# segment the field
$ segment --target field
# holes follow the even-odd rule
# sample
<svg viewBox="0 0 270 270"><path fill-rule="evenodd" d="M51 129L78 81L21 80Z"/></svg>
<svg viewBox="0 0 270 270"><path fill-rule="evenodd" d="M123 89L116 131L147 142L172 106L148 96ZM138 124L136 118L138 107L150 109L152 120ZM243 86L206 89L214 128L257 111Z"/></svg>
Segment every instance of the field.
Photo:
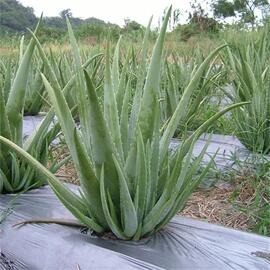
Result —
<svg viewBox="0 0 270 270"><path fill-rule="evenodd" d="M39 42L38 28L24 39L2 40L0 50L1 57L0 68L1 141L0 192L4 194L23 192L49 183L61 201L80 222L100 233L110 229L117 238L137 240L160 229L176 214L203 220L233 228L270 236L270 219L269 158L270 144L269 63L270 49L269 30L267 25L254 30L236 32L231 28L214 35L199 35L180 42L177 32L166 33L166 19L160 33L152 33L149 26L139 37L123 36L117 40L109 36L98 41L92 38L77 39L68 21L68 38L60 43L54 42ZM235 152L229 158L233 166L225 169L216 166L214 154L208 164L202 164L204 155L208 153L207 146L195 158L192 154L195 143L203 133L223 134L237 137L249 154L246 160L240 160ZM33 116L45 112L45 120L32 136L25 138L22 127L24 123L22 113L26 116ZM65 189L63 182L71 182L82 186L82 198ZM183 142L173 154L169 149L171 138Z"/></svg>

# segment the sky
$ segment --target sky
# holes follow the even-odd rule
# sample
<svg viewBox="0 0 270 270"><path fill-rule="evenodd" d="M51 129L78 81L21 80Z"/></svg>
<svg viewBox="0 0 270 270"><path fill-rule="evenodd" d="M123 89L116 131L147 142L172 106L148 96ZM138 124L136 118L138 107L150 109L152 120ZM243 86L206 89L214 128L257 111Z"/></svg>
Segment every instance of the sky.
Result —
<svg viewBox="0 0 270 270"><path fill-rule="evenodd" d="M58 16L60 11L64 9L70 8L73 16L82 18L95 17L103 20L107 22L115 23L121 26L124 24L124 19L127 18L134 20L143 25L146 26L151 16L154 15L153 26L158 26L158 22L162 15L165 8L173 5L173 9L180 9L183 15L181 21L183 21L186 16L185 11L189 9L189 4L190 0L93 0L41 0L18 0L25 6L33 7L36 16L39 16L43 12L45 16Z"/></svg>

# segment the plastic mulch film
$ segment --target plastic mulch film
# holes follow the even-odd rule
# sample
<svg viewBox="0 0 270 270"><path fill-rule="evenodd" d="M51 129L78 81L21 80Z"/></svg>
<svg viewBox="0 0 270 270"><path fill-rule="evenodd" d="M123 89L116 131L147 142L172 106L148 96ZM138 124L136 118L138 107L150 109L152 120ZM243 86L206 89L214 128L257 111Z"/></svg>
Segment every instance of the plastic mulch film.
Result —
<svg viewBox="0 0 270 270"><path fill-rule="evenodd" d="M24 116L23 119L23 134L24 138L26 138L32 134L38 127L44 118L45 116L45 114L38 114L40 115L32 116Z"/></svg>
<svg viewBox="0 0 270 270"><path fill-rule="evenodd" d="M260 163L265 162L270 160L269 155L265 155L257 154L253 153L246 148L235 136L228 135L214 134L204 133L200 137L195 144L193 151L193 156L197 157L201 152L206 143L209 141L209 145L203 158L203 163L208 164L211 159L215 156L214 160L217 168L224 171L233 168L237 169L237 165L235 163L235 159L243 163L248 164ZM170 144L170 148L173 152L178 148L181 143L180 139L172 139Z"/></svg>
<svg viewBox="0 0 270 270"><path fill-rule="evenodd" d="M253 154L241 144L241 142L234 136L229 135L213 134L204 133L197 141L194 147L193 152L194 157L198 156L208 140L209 140L209 145L203 160L206 165L217 152L215 159L215 163L218 169L224 170L232 168L234 165L234 159L236 158L242 161L248 162L249 158L253 164L254 160L254 154ZM29 136L38 126L44 118L44 114L40 114L36 116L25 116L23 122L23 134L25 138ZM170 145L170 149L173 151L177 149L182 142L178 139L172 139ZM269 160L269 156L263 156L267 160ZM58 140L54 140L54 144L58 142ZM263 158L260 156L260 160Z"/></svg>
<svg viewBox="0 0 270 270"><path fill-rule="evenodd" d="M23 220L34 218L51 218L74 219L60 203L48 186L31 191L21 195L14 200L14 195L0 195L0 217L5 218L0 225L0 270L15 270L32 269L56 270L113 269L173 269L190 270L203 269L212 270L231 269L270 270L270 238L238 231L207 223L178 216L171 221L164 229L158 232L154 236L135 242L100 238L89 231L74 227L52 224L30 224L19 227L11 227L16 223ZM71 189L76 190L78 186L68 185Z"/></svg>

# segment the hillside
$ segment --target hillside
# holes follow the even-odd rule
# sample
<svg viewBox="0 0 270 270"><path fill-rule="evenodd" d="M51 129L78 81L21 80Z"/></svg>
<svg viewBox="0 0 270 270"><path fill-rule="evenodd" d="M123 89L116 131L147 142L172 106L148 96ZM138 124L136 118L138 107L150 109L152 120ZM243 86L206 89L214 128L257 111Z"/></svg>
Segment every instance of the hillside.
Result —
<svg viewBox="0 0 270 270"><path fill-rule="evenodd" d="M18 32L23 32L29 27L33 27L36 23L38 19L35 15L33 8L23 6L19 1L15 0L0 0L0 34L12 34ZM66 25L64 17L59 15L54 17L45 17L43 20L43 26L50 29L61 30L65 29ZM102 20L92 17L86 19L82 19L73 17L69 17L73 26L95 25L102 26L114 26L118 27L119 26L107 23Z"/></svg>
<svg viewBox="0 0 270 270"><path fill-rule="evenodd" d="M13 32L19 32L24 31L27 27L31 27L32 26L36 23L37 19L35 15L34 14L33 9L29 7L25 7L15 0L0 0L0 33Z"/></svg>

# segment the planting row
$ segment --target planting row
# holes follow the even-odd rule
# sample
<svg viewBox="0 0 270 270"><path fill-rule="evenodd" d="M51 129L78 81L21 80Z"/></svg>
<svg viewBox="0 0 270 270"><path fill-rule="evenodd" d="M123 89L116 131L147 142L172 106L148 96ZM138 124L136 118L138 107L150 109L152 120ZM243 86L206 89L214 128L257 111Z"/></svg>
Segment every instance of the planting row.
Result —
<svg viewBox="0 0 270 270"><path fill-rule="evenodd" d="M2 61L0 73L1 78L0 85L0 193L14 193L28 190L48 183L57 196L68 210L83 224L99 233L111 232L118 238L126 240L132 239L137 240L157 231L170 221L177 212L182 210L190 195L205 177L213 162L208 163L202 170L200 165L208 145L207 143L199 155L194 159L192 153L194 145L201 134L209 129L221 117L231 110L231 119L235 122L237 138L249 149L261 153L269 153L269 104L268 89L270 74L268 67L269 43L266 29L257 42L250 41L245 48L237 48L223 44L206 57L197 50L194 54L194 59L182 59L177 52L164 51L164 41L171 10L169 9L151 55L149 47L150 22L145 34L140 50L135 50L120 39L113 50L109 43L103 51L90 50L86 52L81 52L69 22L67 22L71 48L71 53L67 55L56 55L43 49L38 39L39 22L26 49L22 39L19 60ZM59 163L49 161L49 146L59 134L63 134L80 181L80 195L72 193L54 174L69 158L63 160ZM42 108L48 111L46 116L34 133L25 140L22 133L23 115L38 113ZM219 92L226 96L233 104L211 115L202 121L198 121L199 116L212 101L211 97ZM170 140L175 136L181 136L182 144L173 153L169 149ZM225 87L228 82L231 86Z"/></svg>

